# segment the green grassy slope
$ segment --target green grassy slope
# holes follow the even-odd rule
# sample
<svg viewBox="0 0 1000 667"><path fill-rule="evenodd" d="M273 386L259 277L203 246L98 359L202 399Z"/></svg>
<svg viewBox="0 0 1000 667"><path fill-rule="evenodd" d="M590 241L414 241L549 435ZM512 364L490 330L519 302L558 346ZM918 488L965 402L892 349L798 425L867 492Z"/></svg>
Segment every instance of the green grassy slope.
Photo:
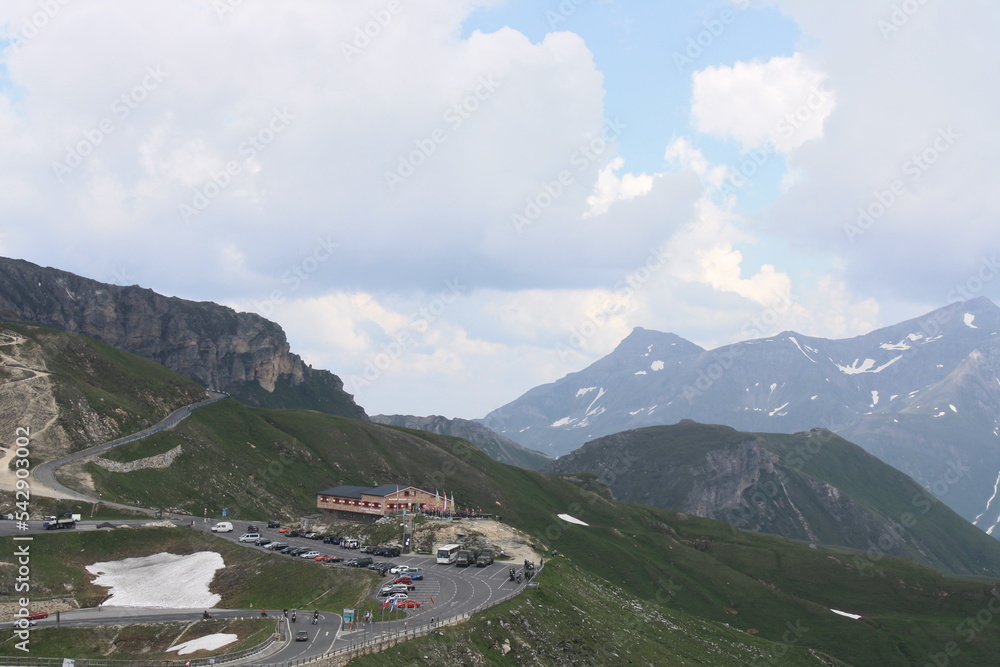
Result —
<svg viewBox="0 0 1000 667"><path fill-rule="evenodd" d="M610 501L591 478L566 479L496 463L475 447L456 439L309 412L250 409L227 400L205 409L177 429L177 436L186 441L186 452L171 468L124 475L105 473L96 477L106 497L114 494L126 499L146 493L164 504L204 504L210 508L227 507L239 517L260 519L276 513L293 516L314 511L316 491L337 484L409 483L454 492L460 505L494 508L509 522L535 536L539 544L564 554L587 576L603 579L647 602L747 631L753 627L762 639L780 642L790 623L808 628L799 643L853 664L907 665L961 637L959 625L990 603L987 584L953 580L905 560L868 559L860 552L835 553L806 547L775 536L734 531L730 525L650 507ZM962 648L965 657L1000 655L1000 630L990 629ZM864 615L866 620L856 621L832 614L829 607ZM563 511L591 524L583 527L558 519Z"/></svg>
<svg viewBox="0 0 1000 667"><path fill-rule="evenodd" d="M905 475L882 462L859 447L823 429L793 434L748 433L722 426L683 421L675 425L643 428L599 438L552 465L552 470L589 472L600 476L620 499L676 510L686 510L697 477L701 482L694 495L715 503L711 516L764 532L863 550L875 559L887 556L907 557L945 572L1000 577L1000 542L970 524ZM769 455L757 453L761 448L781 459L772 465ZM705 478L711 478L714 488L705 490Z"/></svg>
<svg viewBox="0 0 1000 667"><path fill-rule="evenodd" d="M95 431L94 423L101 425L99 431L110 438L135 432L163 418L175 408L204 399L206 395L204 388L158 364L109 346L94 338L50 328L0 322L0 329L13 331L27 339L22 345L43 356L53 384L53 395L62 413L58 422L79 448L97 444L86 437Z"/></svg>

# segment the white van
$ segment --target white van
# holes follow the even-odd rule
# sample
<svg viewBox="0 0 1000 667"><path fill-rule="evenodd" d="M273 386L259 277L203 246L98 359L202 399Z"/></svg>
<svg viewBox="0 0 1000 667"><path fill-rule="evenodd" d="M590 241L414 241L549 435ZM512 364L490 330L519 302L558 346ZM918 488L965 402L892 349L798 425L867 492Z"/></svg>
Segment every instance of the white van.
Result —
<svg viewBox="0 0 1000 667"><path fill-rule="evenodd" d="M258 533L246 533L241 535L238 542L252 542L256 543L260 539L261 535Z"/></svg>
<svg viewBox="0 0 1000 667"><path fill-rule="evenodd" d="M234 528L232 523L228 522L220 522L212 526L211 531L214 532L233 532Z"/></svg>

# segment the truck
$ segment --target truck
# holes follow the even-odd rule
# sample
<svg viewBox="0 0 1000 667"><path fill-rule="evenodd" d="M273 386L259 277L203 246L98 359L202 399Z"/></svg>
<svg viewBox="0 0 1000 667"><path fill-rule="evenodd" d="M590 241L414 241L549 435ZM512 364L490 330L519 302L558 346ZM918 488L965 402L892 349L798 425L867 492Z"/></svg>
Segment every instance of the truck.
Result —
<svg viewBox="0 0 1000 667"><path fill-rule="evenodd" d="M463 550L459 550L455 564L459 567L467 567L475 562L475 555L471 551Z"/></svg>
<svg viewBox="0 0 1000 667"><path fill-rule="evenodd" d="M493 551L489 550L485 550L481 552L476 560L476 567L485 567L494 563L494 558Z"/></svg>
<svg viewBox="0 0 1000 667"><path fill-rule="evenodd" d="M47 530L66 529L74 529L79 516L71 513L66 513L59 516L49 516L43 517L43 528Z"/></svg>

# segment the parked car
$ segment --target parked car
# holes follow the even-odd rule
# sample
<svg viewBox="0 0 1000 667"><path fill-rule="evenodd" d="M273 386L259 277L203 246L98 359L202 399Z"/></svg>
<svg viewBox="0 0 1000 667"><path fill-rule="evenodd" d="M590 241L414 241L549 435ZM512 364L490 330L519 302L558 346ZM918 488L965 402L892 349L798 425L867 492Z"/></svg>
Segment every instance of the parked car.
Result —
<svg viewBox="0 0 1000 667"><path fill-rule="evenodd" d="M403 576L395 579L393 583L398 584L405 585L407 588L407 590L414 590L415 586L412 579L408 577Z"/></svg>
<svg viewBox="0 0 1000 667"><path fill-rule="evenodd" d="M397 600L397 607L412 608L417 608L421 607L421 603L418 601L411 598L405 598L407 599Z"/></svg>
<svg viewBox="0 0 1000 667"><path fill-rule="evenodd" d="M316 560L322 562L330 562L328 563L342 562L343 558L339 556L335 555L322 555L324 556L317 557Z"/></svg>
<svg viewBox="0 0 1000 667"><path fill-rule="evenodd" d="M406 584L387 584L380 589L379 596L386 596L391 597L394 595L401 594L405 597L410 589Z"/></svg>
<svg viewBox="0 0 1000 667"><path fill-rule="evenodd" d="M304 538L314 540L321 539L322 535L319 534L314 532L306 532L303 536Z"/></svg>
<svg viewBox="0 0 1000 667"><path fill-rule="evenodd" d="M410 577L413 581L419 580L423 580L424 576L421 568L410 568L404 575Z"/></svg>
<svg viewBox="0 0 1000 667"><path fill-rule="evenodd" d="M332 536L328 535L323 537L323 543L337 545L341 544L341 538L338 536Z"/></svg>
<svg viewBox="0 0 1000 667"><path fill-rule="evenodd" d="M293 547L283 553L293 556L298 556L310 550L306 547Z"/></svg>
<svg viewBox="0 0 1000 667"><path fill-rule="evenodd" d="M304 559L314 559L322 555L320 552L313 550L308 550L304 552L297 555L300 557Z"/></svg>
<svg viewBox="0 0 1000 667"><path fill-rule="evenodd" d="M287 543L276 541L274 541L263 547L269 550L278 551L285 549L289 546Z"/></svg>
<svg viewBox="0 0 1000 667"><path fill-rule="evenodd" d="M38 620L48 618L49 614L50 613L42 611L44 612L38 612L30 614L27 617L28 620Z"/></svg>
<svg viewBox="0 0 1000 667"><path fill-rule="evenodd" d="M259 546L264 546L268 545L273 541L269 539L264 537L260 537L255 543Z"/></svg>
<svg viewBox="0 0 1000 667"><path fill-rule="evenodd" d="M341 541L341 547L345 549L356 549L360 547L360 542L356 539L346 539Z"/></svg>
<svg viewBox="0 0 1000 667"><path fill-rule="evenodd" d="M269 528L280 528L281 526L280 522L279 522L275 520L269 520L267 524L268 529Z"/></svg>
<svg viewBox="0 0 1000 667"><path fill-rule="evenodd" d="M365 568L373 563L373 559L369 557L358 557L352 559L346 563L349 566L361 568Z"/></svg>
<svg viewBox="0 0 1000 667"><path fill-rule="evenodd" d="M259 527L251 524L247 526L245 532L248 533L259 533Z"/></svg>
<svg viewBox="0 0 1000 667"><path fill-rule="evenodd" d="M309 637L307 631L297 631L295 639L297 641L307 641Z"/></svg>
<svg viewBox="0 0 1000 667"><path fill-rule="evenodd" d="M258 533L253 533L249 532L240 536L239 542L257 542L262 536Z"/></svg>
<svg viewBox="0 0 1000 667"><path fill-rule="evenodd" d="M302 548L296 546L290 545L280 550L280 553L288 555Z"/></svg>
<svg viewBox="0 0 1000 667"><path fill-rule="evenodd" d="M405 565L395 565L388 571L392 574L398 575L406 572L409 570L409 566Z"/></svg>

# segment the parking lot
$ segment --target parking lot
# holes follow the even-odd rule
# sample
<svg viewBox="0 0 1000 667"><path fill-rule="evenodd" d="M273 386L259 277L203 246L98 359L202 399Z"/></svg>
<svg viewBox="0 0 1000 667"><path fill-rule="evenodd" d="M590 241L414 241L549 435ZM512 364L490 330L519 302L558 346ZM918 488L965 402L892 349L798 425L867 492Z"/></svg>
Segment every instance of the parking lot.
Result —
<svg viewBox="0 0 1000 667"><path fill-rule="evenodd" d="M478 606L504 596L525 584L509 581L509 568L513 566L520 573L523 563L498 560L492 565L481 568L475 566L461 567L436 563L435 555L407 554L392 558L361 553L359 549L346 549L340 546L302 537L288 537L277 528L268 528L266 522L253 524L263 539L286 543L291 547L310 548L322 554L339 557L342 561L334 563L324 563L313 561L317 567L338 567L351 570L345 563L353 558L370 556L374 561L422 569L423 578L413 582L414 589L408 591L408 597L418 602L420 606L406 609L407 615L414 618L451 616L467 612ZM240 543L239 539L249 524L245 522L233 523L234 531L229 533L213 533L220 537L249 548L265 549L253 543ZM377 595L384 584L393 582L396 576L387 573L370 592L373 599L384 602L384 596ZM195 528L209 532L215 522L195 522ZM273 552L275 558L292 558L297 557Z"/></svg>

